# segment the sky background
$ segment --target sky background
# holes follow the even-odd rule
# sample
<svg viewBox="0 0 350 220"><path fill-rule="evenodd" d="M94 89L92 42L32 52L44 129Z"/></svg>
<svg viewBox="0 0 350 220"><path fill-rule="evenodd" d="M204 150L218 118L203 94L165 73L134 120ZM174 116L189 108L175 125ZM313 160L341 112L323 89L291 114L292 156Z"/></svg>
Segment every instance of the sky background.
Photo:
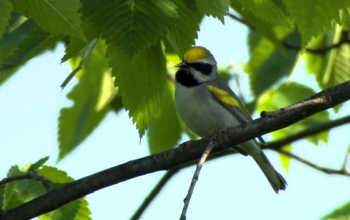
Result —
<svg viewBox="0 0 350 220"><path fill-rule="evenodd" d="M58 153L57 130L59 109L70 104L65 97L74 84L70 83L62 92L60 85L70 72L70 66L66 63L60 65L60 60L64 53L64 45L59 45L54 52L48 52L29 62L13 77L0 87L0 144L2 151L0 155L0 176L5 177L8 170L12 165L22 166L28 163L32 163L46 156L51 156L48 165L56 166L77 179L128 161L149 155L145 136L140 143L137 131L125 111L118 114L109 113L102 123L80 147L60 162L56 163ZM350 177L325 174L292 160L288 174L282 167L278 155L270 151L265 151L268 157L277 170L284 176L288 183L287 190L276 195L252 158L236 155L205 163L201 173L190 204L187 219L319 219L330 211L350 200ZM93 219L129 219L144 198L165 172L158 172L130 180L96 192L87 196ZM236 70L244 77L242 66L249 58L246 41L247 29L242 25L229 19L225 19L225 26L215 19L208 18L203 22L196 45L206 46L215 56L220 66L234 65ZM183 170L170 181L142 217L142 219L179 219L183 204L195 167L190 167ZM337 169L341 167L347 147L350 142L350 125L332 130L328 145L313 146L302 140L294 145L294 153L322 166ZM305 67L301 61L291 79L316 85L311 76L304 78ZM343 116L350 110L347 104L333 119ZM243 90L244 94L249 94L249 87L245 86ZM189 140L185 135L182 141Z"/></svg>

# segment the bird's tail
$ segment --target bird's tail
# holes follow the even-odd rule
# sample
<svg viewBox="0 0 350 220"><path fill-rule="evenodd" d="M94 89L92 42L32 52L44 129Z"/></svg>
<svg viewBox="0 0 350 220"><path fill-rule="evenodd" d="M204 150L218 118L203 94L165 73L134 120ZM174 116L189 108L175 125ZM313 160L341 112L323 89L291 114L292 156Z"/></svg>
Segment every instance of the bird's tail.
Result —
<svg viewBox="0 0 350 220"><path fill-rule="evenodd" d="M247 151L248 154L253 157L256 162L259 166L269 182L276 193L278 193L280 189L281 190L285 190L287 185L287 184L286 180L282 177L282 175L277 172L269 161L265 154L264 153L260 148L255 141L252 149L252 142L254 141L248 141L250 150ZM247 149L245 145L245 150Z"/></svg>

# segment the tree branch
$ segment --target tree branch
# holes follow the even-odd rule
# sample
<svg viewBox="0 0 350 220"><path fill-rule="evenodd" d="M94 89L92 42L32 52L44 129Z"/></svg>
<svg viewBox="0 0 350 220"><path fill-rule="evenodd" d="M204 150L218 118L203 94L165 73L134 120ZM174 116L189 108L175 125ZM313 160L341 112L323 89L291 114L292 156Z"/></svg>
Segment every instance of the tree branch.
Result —
<svg viewBox="0 0 350 220"><path fill-rule="evenodd" d="M290 152L280 149L272 149L280 153L290 157L297 160L302 163L310 167L328 174L335 174L349 176L350 178L350 173L344 168L343 168L339 170L322 167L309 161L302 158ZM345 162L347 161L346 159Z"/></svg>
<svg viewBox="0 0 350 220"><path fill-rule="evenodd" d="M327 122L322 123L312 124L306 129L305 130L295 134L290 135L287 137L282 139L267 143L267 148L275 150L281 149L280 148L285 145L304 138L310 136L314 135L321 132L326 131L332 128L343 125L349 123L350 123L350 115L339 119Z"/></svg>
<svg viewBox="0 0 350 220"><path fill-rule="evenodd" d="M52 182L48 179L47 179L36 172L32 171L27 172L23 173L17 175L5 178L4 179L0 181L0 188L4 185L10 182L20 180L29 179L33 179L42 183L48 191L52 191L53 190L53 186Z"/></svg>
<svg viewBox="0 0 350 220"><path fill-rule="evenodd" d="M300 132L291 135L285 138L264 144L259 147L265 149L269 149L280 152L279 151L283 146L302 139L306 137L314 135L345 124L350 123L350 115L345 117L331 121L322 123L316 123L312 124L306 129ZM161 190L174 175L180 170L186 167L192 166L196 162L192 162L185 164L170 170L166 173L151 191L134 214L131 219L134 220L139 219L151 203ZM210 156L208 160L218 159L216 158L221 157L236 154L234 150L224 151ZM344 160L342 170L345 170L346 160ZM350 146L349 146L347 155L350 154ZM324 171L318 169L320 172ZM295 159L297 158L291 157Z"/></svg>
<svg viewBox="0 0 350 220"><path fill-rule="evenodd" d="M75 200L101 189L139 176L163 170L167 170L188 162L198 159L208 145L212 137L207 137L196 141L192 141L187 144L182 144L180 148L177 148L139 159L134 160L102 171L67 184L46 194L34 199L29 202L9 210L0 214L0 219L8 220L25 219L29 219L53 210L67 203ZM261 118L252 121L252 122L221 131L213 153L222 151L236 145L267 133L287 127L299 121L319 112L335 106L350 99L350 80L344 83L318 93L306 99L285 108L269 113L264 112Z"/></svg>

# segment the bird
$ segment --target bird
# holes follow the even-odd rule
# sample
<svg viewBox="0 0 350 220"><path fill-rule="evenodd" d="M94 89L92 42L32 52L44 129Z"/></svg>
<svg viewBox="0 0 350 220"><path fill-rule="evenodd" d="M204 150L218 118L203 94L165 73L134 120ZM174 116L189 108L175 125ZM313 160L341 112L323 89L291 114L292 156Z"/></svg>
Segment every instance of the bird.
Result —
<svg viewBox="0 0 350 220"><path fill-rule="evenodd" d="M214 131L218 131L240 125L252 121L252 118L242 102L226 83L219 77L217 69L217 63L214 57L210 51L204 47L198 46L194 46L187 50L184 55L181 63L175 66L178 69L175 75L175 105L178 116L186 125L191 131L200 137L205 137L211 135ZM249 155L254 159L266 177L276 194L281 190L286 190L287 183L283 176L277 172L260 147L256 139L252 139L232 148L245 156ZM259 140L263 141L262 137L258 137Z"/></svg>

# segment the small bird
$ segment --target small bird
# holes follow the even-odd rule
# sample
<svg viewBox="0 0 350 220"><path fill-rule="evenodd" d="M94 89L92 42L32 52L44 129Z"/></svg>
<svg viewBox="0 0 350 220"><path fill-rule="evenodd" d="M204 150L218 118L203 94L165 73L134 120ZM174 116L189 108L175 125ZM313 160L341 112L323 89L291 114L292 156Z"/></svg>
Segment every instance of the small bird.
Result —
<svg viewBox="0 0 350 220"><path fill-rule="evenodd" d="M230 88L219 76L217 72L217 63L210 51L203 47L197 46L191 48L184 54L184 58L180 64L176 65L179 69L176 73L175 102L177 113L181 119L188 127L192 132L201 137L210 136L212 132L232 127L252 121L250 114L240 100ZM234 149L245 156L250 155L254 159L261 169L269 182L276 193L280 190L285 190L287 184L285 180L274 168L259 146L256 140L252 139L237 146ZM259 140L263 140L259 136Z"/></svg>

